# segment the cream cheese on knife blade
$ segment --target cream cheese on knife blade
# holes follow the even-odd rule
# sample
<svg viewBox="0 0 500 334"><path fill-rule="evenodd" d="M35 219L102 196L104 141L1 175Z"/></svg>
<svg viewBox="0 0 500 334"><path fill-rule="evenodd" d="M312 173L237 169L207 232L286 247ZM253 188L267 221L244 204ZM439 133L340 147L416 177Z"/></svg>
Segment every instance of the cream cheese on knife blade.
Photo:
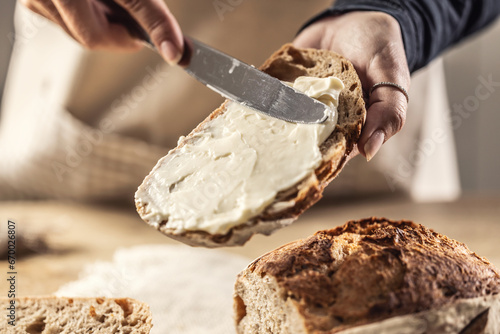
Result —
<svg viewBox="0 0 500 334"><path fill-rule="evenodd" d="M274 201L278 192L288 189L304 179L322 163L322 157L319 147L333 131L337 122L338 97L344 86L340 80L334 77L323 78L307 77L298 77L292 85L296 89L324 103L330 107L328 118L323 124L298 124L277 119L254 111L235 102L228 102L224 113L207 123L203 130L187 140L183 146L171 152L159 161L147 180L136 193L136 201L140 204L147 204L147 212L144 218L157 227L163 221L177 233L199 230L215 234L225 234L233 227L245 222L258 215Z"/></svg>

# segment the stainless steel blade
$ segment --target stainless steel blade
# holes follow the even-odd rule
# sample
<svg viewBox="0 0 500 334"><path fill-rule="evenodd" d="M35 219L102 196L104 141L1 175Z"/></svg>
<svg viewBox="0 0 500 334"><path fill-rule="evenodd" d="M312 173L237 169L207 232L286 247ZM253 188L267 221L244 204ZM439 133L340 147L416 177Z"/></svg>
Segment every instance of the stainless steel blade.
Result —
<svg viewBox="0 0 500 334"><path fill-rule="evenodd" d="M328 116L327 112L328 106L297 91L279 80L264 73L253 67L208 46L192 38L186 38L186 45L184 54L179 64L191 75L211 89L230 99L256 110L286 121L301 123L320 123L326 120ZM106 15L110 23L122 24L129 32L133 36L143 41L150 47L156 51L155 47L146 31L141 27L129 13L113 0L99 0L107 6L111 11Z"/></svg>
<svg viewBox="0 0 500 334"><path fill-rule="evenodd" d="M326 121L328 106L299 92L275 78L222 52L218 51L190 37L191 51L189 62L184 70L211 89L228 98L251 108L282 120L299 123L320 123Z"/></svg>

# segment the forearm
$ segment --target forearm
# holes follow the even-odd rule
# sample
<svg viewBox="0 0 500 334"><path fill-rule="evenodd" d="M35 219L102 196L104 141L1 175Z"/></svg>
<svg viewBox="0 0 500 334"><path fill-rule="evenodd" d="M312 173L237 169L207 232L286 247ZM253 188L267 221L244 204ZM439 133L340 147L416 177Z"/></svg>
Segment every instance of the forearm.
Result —
<svg viewBox="0 0 500 334"><path fill-rule="evenodd" d="M500 0L337 0L333 6L307 23L309 24L321 18L353 11L380 11L392 15L400 23L409 69L413 72L423 67L447 48L491 23L500 15Z"/></svg>

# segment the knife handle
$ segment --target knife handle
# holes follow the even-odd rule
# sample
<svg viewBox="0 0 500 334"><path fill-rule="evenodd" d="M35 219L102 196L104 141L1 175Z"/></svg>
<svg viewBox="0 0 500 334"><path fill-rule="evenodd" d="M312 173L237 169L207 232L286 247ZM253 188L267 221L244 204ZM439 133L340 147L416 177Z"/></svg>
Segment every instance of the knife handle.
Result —
<svg viewBox="0 0 500 334"><path fill-rule="evenodd" d="M149 47L153 49L156 49L155 45L152 42L148 34L132 16L119 4L112 0L97 0L107 6L110 11L106 15L108 21L113 24L119 24L125 27L131 36L138 39L142 41Z"/></svg>

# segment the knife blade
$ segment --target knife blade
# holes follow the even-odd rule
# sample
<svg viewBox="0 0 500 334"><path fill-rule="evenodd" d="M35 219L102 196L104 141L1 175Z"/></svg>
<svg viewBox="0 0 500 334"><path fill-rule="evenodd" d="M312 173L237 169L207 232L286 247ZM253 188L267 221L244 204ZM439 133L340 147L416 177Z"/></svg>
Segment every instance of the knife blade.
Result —
<svg viewBox="0 0 500 334"><path fill-rule="evenodd" d="M327 116L326 112L328 107L324 104L296 90L277 79L247 64L224 53L214 49L192 38L188 38L188 44L191 49L192 54L189 59L185 71L207 86L225 97L258 111L262 112L276 118L297 123L320 123L326 120Z"/></svg>
<svg viewBox="0 0 500 334"><path fill-rule="evenodd" d="M328 106L298 91L277 79L241 61L190 37L185 37L185 50L179 65L189 74L209 88L229 99L255 110L282 120L298 123L323 123L328 117ZM140 39L149 47L157 51L148 34L125 9L112 0L99 0L111 10L107 15L109 22L123 25L133 37Z"/></svg>

